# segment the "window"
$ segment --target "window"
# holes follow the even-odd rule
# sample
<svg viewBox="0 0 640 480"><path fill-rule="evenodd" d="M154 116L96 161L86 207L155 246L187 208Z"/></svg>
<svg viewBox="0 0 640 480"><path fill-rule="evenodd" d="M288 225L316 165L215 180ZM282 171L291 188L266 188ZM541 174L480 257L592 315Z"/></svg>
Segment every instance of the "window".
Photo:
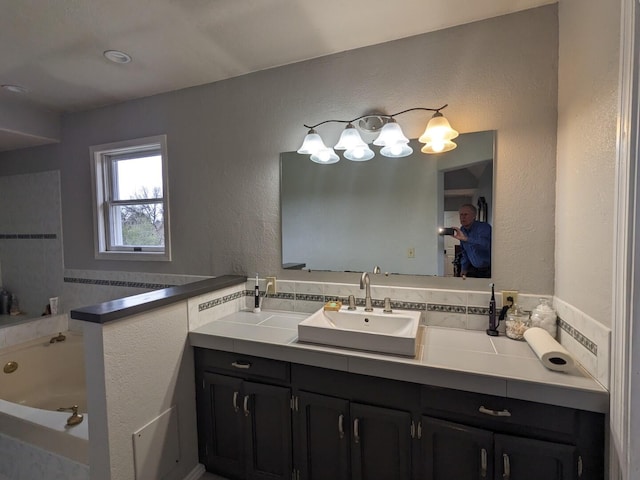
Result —
<svg viewBox="0 0 640 480"><path fill-rule="evenodd" d="M94 185L95 256L100 259L150 260L171 261L170 248L167 167L166 136L162 135L96 146L91 147L91 163Z"/></svg>

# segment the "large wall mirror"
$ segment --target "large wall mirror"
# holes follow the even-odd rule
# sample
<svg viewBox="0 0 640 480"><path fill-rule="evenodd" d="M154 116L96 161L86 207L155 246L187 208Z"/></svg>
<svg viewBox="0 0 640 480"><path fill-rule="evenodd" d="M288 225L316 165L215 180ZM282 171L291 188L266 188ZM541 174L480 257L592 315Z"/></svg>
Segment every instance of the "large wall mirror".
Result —
<svg viewBox="0 0 640 480"><path fill-rule="evenodd" d="M353 162L343 158L336 164L320 165L312 162L307 155L285 152L281 154L281 215L283 268L328 271L371 271L374 266L379 266L383 272L414 275L451 276L455 274L453 263L458 242L451 237L438 235L438 227L459 226L458 209L464 203L485 204L484 217L491 224L493 220L494 148L495 130L462 134L456 139L457 149L436 155L429 155L419 152L422 145L415 140L409 142L415 153L405 158L389 158L381 156L377 150L374 158L364 162Z"/></svg>

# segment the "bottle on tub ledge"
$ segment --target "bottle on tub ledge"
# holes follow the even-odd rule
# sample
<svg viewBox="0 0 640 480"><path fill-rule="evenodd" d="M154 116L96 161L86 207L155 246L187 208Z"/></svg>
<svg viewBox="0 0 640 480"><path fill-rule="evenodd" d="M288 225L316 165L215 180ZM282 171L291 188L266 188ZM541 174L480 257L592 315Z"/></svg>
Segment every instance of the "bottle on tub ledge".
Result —
<svg viewBox="0 0 640 480"><path fill-rule="evenodd" d="M0 315L6 315L10 314L11 300L10 293L6 290L0 286Z"/></svg>
<svg viewBox="0 0 640 480"><path fill-rule="evenodd" d="M20 315L21 313L19 306L19 302L17 296L13 293L11 296L9 312L10 315L15 316Z"/></svg>

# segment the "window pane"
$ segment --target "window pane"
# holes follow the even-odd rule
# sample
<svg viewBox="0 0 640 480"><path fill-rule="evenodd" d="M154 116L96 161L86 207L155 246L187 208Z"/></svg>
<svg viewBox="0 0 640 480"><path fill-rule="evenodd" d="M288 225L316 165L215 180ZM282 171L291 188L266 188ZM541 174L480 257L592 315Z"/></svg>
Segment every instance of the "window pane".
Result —
<svg viewBox="0 0 640 480"><path fill-rule="evenodd" d="M116 225L113 225L112 236L112 244L115 246L164 246L164 215L162 203L147 203L149 204L131 205L121 205L113 207L114 217Z"/></svg>
<svg viewBox="0 0 640 480"><path fill-rule="evenodd" d="M136 158L120 160L114 158L113 165L113 200L119 200L161 198L163 197L162 180L162 160L160 155L153 155Z"/></svg>

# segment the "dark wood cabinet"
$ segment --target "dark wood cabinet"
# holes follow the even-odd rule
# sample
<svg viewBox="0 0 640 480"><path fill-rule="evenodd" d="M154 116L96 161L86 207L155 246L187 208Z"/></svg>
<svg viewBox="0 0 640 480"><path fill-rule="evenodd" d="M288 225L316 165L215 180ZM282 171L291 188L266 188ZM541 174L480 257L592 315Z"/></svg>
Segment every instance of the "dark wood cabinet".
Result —
<svg viewBox="0 0 640 480"><path fill-rule="evenodd" d="M233 480L406 480L601 480L604 476L604 415L576 409L355 374L256 357L195 348L199 455L207 470Z"/></svg>
<svg viewBox="0 0 640 480"><path fill-rule="evenodd" d="M425 416L421 420L421 435L422 455L424 466L424 480L448 480L452 479L479 480L493 479L493 434L488 431Z"/></svg>
<svg viewBox="0 0 640 480"><path fill-rule="evenodd" d="M473 480L576 480L580 472L581 462L577 447L559 443L500 434L489 431L425 416L421 419L422 453L425 480L446 480L454 478Z"/></svg>
<svg viewBox="0 0 640 480"><path fill-rule="evenodd" d="M494 463L496 472L495 479L514 480L577 480L582 473L582 458L579 454L576 446L507 435L496 434L494 440Z"/></svg>
<svg viewBox="0 0 640 480"><path fill-rule="evenodd" d="M385 480L389 479L408 480L412 478L411 448L415 434L416 423L412 421L410 413L402 411L360 404L352 402L351 406L352 426L352 480Z"/></svg>
<svg viewBox="0 0 640 480"><path fill-rule="evenodd" d="M344 399L302 391L297 393L297 412L293 421L295 435L294 450L295 454L294 461L301 480L323 480L327 479L344 480L350 480L351 464L351 438L349 401Z"/></svg>
<svg viewBox="0 0 640 480"><path fill-rule="evenodd" d="M199 447L200 458L207 470L232 479L269 480L290 480L292 470L291 403L291 391L289 387L265 384L231 376L204 371L200 373L201 390L197 396Z"/></svg>

